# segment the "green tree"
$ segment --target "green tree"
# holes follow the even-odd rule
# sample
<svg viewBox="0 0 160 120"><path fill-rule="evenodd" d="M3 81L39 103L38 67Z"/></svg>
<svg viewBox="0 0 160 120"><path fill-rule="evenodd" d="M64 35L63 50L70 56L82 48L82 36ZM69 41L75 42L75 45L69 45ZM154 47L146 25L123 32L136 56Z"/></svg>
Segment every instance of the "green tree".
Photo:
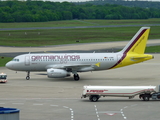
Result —
<svg viewBox="0 0 160 120"><path fill-rule="evenodd" d="M104 5L97 4L100 2L96 2L96 4L87 3L83 4L79 3L78 4L66 2L59 3L61 2L41 1L33 1L29 0L25 1L20 1L14 0L12 1L0 1L0 22L34 22L47 21L60 20L81 19L141 19L156 18L160 18L160 9L153 8L149 8L131 7L126 7L121 5L103 4ZM106 1L115 2L112 0L108 0ZM119 0L117 2L124 2L120 0ZM145 2L140 2L143 3Z"/></svg>
<svg viewBox="0 0 160 120"><path fill-rule="evenodd" d="M72 14L70 11L63 11L63 18L64 20L68 20L73 19Z"/></svg>

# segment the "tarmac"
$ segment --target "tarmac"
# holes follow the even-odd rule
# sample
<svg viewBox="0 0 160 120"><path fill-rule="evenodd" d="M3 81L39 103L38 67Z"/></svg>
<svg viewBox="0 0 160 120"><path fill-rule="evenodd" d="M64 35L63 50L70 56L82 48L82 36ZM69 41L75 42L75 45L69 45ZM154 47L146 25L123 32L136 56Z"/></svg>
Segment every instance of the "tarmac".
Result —
<svg viewBox="0 0 160 120"><path fill-rule="evenodd" d="M160 116L159 111L160 104L160 100L156 100L144 101L140 100L138 96L132 99L125 98L121 97L112 97L100 98L98 102L90 102L87 98L81 99L82 90L84 85L95 85L118 86L144 86L153 85L155 86L160 84L160 54L154 54L154 59L137 64L121 68L111 70L92 72L79 73L80 77L80 81L74 81L72 76L67 78L63 78L57 79L47 78L46 72L30 72L31 80L26 80L25 78L27 74L26 72L20 72L12 71L4 67L0 67L0 72L7 73L8 77L8 82L6 83L0 84L0 106L3 107L15 108L20 109L20 120L107 120L105 119L114 120L152 120L159 120ZM74 45L62 46L54 46L38 48L32 48L0 47L2 53L26 52L31 51L31 52L57 50L65 51L66 50L87 50L104 48L111 47L113 43L103 44L97 43L97 45L90 44L79 46ZM119 43L115 43L117 47L125 45ZM157 39L157 43L152 43L155 44L160 43Z"/></svg>
<svg viewBox="0 0 160 120"><path fill-rule="evenodd" d="M100 50L109 49L122 48L130 41L121 41L119 42L108 42L92 43L79 43L75 44L61 45L41 46L43 47L17 47L11 46L13 47L7 46L9 47L4 46L0 46L0 53L13 53L26 52L30 53L28 52L40 52L55 51L55 52L60 51L64 51L62 52L69 51L73 52L75 51L79 51L88 50L86 51L95 50ZM148 40L147 45L147 46L151 46L160 45L160 39L150 39L152 40Z"/></svg>

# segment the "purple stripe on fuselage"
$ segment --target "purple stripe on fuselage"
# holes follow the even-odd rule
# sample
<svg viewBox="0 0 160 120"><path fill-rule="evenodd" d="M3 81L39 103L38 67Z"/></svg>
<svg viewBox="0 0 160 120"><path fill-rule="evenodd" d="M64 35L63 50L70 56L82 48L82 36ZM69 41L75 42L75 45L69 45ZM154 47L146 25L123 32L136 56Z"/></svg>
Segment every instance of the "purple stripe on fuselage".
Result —
<svg viewBox="0 0 160 120"><path fill-rule="evenodd" d="M109 68L110 69L115 67L116 66L126 57L127 53L139 39L144 33L147 29L145 29L142 31L141 32L136 38L130 45L123 53L123 56L122 57L116 64Z"/></svg>
<svg viewBox="0 0 160 120"><path fill-rule="evenodd" d="M122 57L116 64L109 68L110 69L118 65L126 56L127 55L123 53L123 56Z"/></svg>

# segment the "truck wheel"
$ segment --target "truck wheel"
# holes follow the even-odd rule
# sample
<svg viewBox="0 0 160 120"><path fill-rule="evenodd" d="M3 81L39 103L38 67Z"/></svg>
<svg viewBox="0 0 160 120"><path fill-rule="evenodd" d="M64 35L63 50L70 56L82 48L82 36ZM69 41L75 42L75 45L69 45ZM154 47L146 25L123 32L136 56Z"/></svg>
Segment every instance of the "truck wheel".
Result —
<svg viewBox="0 0 160 120"><path fill-rule="evenodd" d="M93 96L89 99L93 102L97 102L99 98L99 96L95 96L97 95Z"/></svg>
<svg viewBox="0 0 160 120"><path fill-rule="evenodd" d="M89 100L92 101L92 96L91 97L90 95Z"/></svg>
<svg viewBox="0 0 160 120"><path fill-rule="evenodd" d="M149 101L149 96L144 96L143 99L145 101Z"/></svg>

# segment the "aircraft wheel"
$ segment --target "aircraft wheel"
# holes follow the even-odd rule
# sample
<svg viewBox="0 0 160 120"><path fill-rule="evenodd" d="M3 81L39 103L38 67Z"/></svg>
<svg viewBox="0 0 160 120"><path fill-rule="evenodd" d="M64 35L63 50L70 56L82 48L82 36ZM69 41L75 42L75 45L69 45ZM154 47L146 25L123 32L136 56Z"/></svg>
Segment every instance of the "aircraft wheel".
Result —
<svg viewBox="0 0 160 120"><path fill-rule="evenodd" d="M31 78L28 76L27 75L26 80L29 80Z"/></svg>
<svg viewBox="0 0 160 120"><path fill-rule="evenodd" d="M74 73L74 80L77 81L80 79L78 73L76 76Z"/></svg>
<svg viewBox="0 0 160 120"><path fill-rule="evenodd" d="M26 81L27 80L31 79L30 78L30 71L27 71Z"/></svg>

